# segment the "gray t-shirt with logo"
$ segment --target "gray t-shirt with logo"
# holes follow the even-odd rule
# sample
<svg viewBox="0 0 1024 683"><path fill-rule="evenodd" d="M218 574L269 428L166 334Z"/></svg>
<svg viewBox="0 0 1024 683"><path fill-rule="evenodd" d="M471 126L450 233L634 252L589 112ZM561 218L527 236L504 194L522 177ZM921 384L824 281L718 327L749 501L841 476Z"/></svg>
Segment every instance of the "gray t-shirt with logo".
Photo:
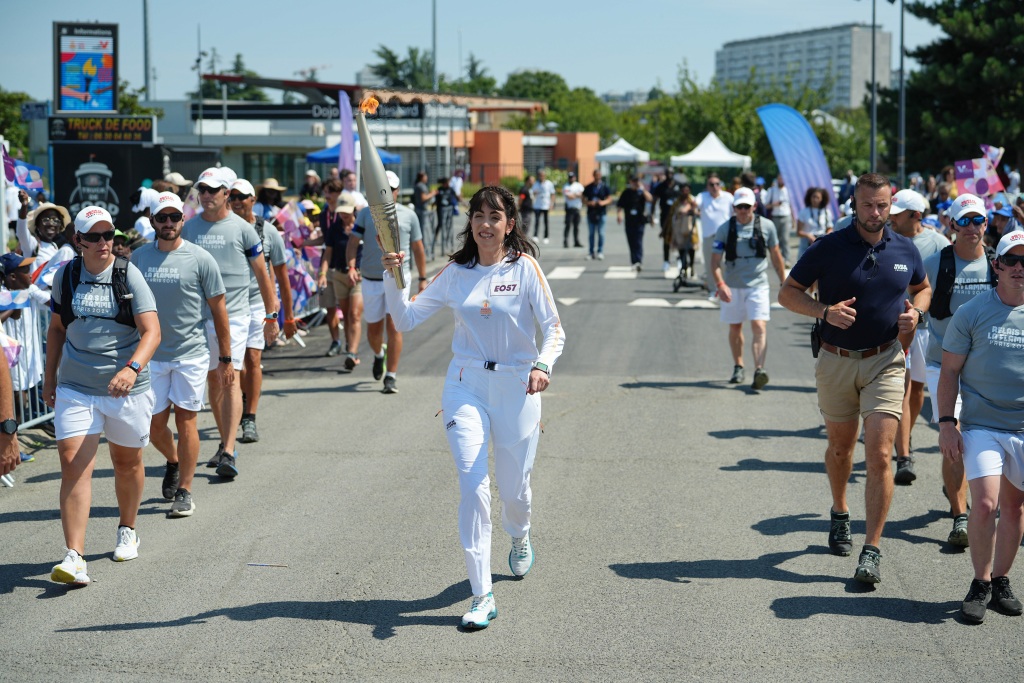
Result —
<svg viewBox="0 0 1024 683"><path fill-rule="evenodd" d="M272 223L265 222L263 227L264 233L264 256L269 274L271 266L278 266L286 264L285 245L280 232ZM251 277L249 289L249 306L265 306L262 297L255 275L255 271L251 271Z"/></svg>
<svg viewBox="0 0 1024 683"><path fill-rule="evenodd" d="M987 257L983 256L973 261L965 261L954 254L955 272L954 286L950 301L950 310L953 314L964 304L979 294L991 290ZM925 356L928 364L941 365L943 338L947 328L952 320L952 316L939 321L929 314L928 323L930 334ZM935 253L923 262L929 282L933 288L937 285L940 257L940 253Z"/></svg>
<svg viewBox="0 0 1024 683"><path fill-rule="evenodd" d="M763 258L756 257L756 248L750 244L754 234L754 219L748 224L744 225L737 223L737 259L732 262L727 261L724 254L728 236L730 221L726 221L719 226L714 237L713 252L722 254L721 266L725 282L731 288L756 288L769 286L767 271L771 249L779 244L775 225L768 219L761 217L760 228L766 244L766 252Z"/></svg>
<svg viewBox="0 0 1024 683"><path fill-rule="evenodd" d="M214 223L204 220L201 214L194 217L185 224L182 233L183 238L201 247L210 253L218 265L226 291L226 303L229 318L250 318L249 287L252 276L252 267L249 260L263 252L262 244L254 228L247 221L232 213L225 218Z"/></svg>
<svg viewBox="0 0 1024 683"><path fill-rule="evenodd" d="M961 306L954 314L943 341L943 350L967 356L960 376L960 388L963 404L959 419L963 430L980 429L1015 432L1024 432L1024 306L1012 307L1003 303L994 289L975 297Z"/></svg>
<svg viewBox="0 0 1024 683"><path fill-rule="evenodd" d="M82 265L80 281L72 297L72 310L77 318L68 325L58 373L58 384L87 395L107 396L109 382L130 360L140 340L140 332L134 327L120 324L113 319L119 311L112 285L113 263L103 271L94 275ZM129 262L126 275L128 289L133 295L131 307L134 315L157 310L154 296L138 268ZM73 261L59 268L54 277L51 297L56 304L61 304L65 298L63 274ZM149 368L144 366L129 394L134 395L147 391L149 384Z"/></svg>
<svg viewBox="0 0 1024 683"><path fill-rule="evenodd" d="M383 279L384 270L381 264L382 253L376 239L377 231L367 206L359 212L352 233L360 236L363 240L363 249L359 265L360 271L363 277L376 280ZM410 246L414 242L422 240L421 228L416 212L403 205L396 203L396 210L400 232L400 249L406 253L406 258L403 264L403 268L408 282L411 271L410 263L411 259Z"/></svg>
<svg viewBox="0 0 1024 683"><path fill-rule="evenodd" d="M225 293L225 289L217 264L211 255L203 249L187 241L183 241L178 248L170 252L158 250L153 242L133 251L131 261L141 271L159 304L161 327L161 342L152 359L161 362L177 361L201 357L208 353L203 321L207 300Z"/></svg>

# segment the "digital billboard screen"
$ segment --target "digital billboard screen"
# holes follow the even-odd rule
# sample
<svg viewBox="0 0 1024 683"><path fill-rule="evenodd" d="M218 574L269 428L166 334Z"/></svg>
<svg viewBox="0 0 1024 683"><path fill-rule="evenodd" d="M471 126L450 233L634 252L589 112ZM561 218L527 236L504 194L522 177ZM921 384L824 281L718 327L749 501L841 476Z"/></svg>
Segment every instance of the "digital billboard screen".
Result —
<svg viewBox="0 0 1024 683"><path fill-rule="evenodd" d="M58 112L117 112L118 99L117 44L118 25L112 24L62 23L54 22L55 103Z"/></svg>

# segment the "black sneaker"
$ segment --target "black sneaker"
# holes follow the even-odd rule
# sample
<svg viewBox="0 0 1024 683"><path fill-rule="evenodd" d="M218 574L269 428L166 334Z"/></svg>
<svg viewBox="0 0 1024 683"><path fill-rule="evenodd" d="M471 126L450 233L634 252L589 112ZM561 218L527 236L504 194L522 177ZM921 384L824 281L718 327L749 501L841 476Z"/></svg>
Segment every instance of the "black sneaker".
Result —
<svg viewBox="0 0 1024 683"><path fill-rule="evenodd" d="M1024 612L1024 606L1013 594L1008 577L1004 576L1000 577L993 577L991 582L992 596L992 603L994 607L1004 615L1019 616Z"/></svg>
<svg viewBox="0 0 1024 683"><path fill-rule="evenodd" d="M955 517L953 523L953 527L946 541L951 545L963 548L969 547L968 528L968 514L962 514Z"/></svg>
<svg viewBox="0 0 1024 683"><path fill-rule="evenodd" d="M165 468L165 473L162 484L162 493L164 498L171 501L175 496L178 486L180 478L179 463L171 463L167 462Z"/></svg>
<svg viewBox="0 0 1024 683"><path fill-rule="evenodd" d="M845 513L836 513L830 510L831 524L828 540L829 549L832 554L840 556L849 556L852 551L852 538L850 529L849 512Z"/></svg>
<svg viewBox="0 0 1024 683"><path fill-rule="evenodd" d="M372 368L372 375L374 380L380 380L383 376L385 368L385 355L380 357L374 357Z"/></svg>
<svg viewBox="0 0 1024 683"><path fill-rule="evenodd" d="M859 559L858 565L855 572L854 578L858 581L869 584L876 584L881 581L880 566L880 562L881 556L880 552L866 545L862 550Z"/></svg>
<svg viewBox="0 0 1024 683"><path fill-rule="evenodd" d="M745 379L745 374L744 367L740 365L736 365L733 372L732 376L729 381L730 384L738 384L742 383Z"/></svg>
<svg viewBox="0 0 1024 683"><path fill-rule="evenodd" d="M332 341L328 350L324 356L329 357L337 356L341 352L342 348L341 342L337 340Z"/></svg>
<svg viewBox="0 0 1024 683"><path fill-rule="evenodd" d="M913 456L908 456L904 457L897 457L896 463L897 468L895 473L894 480L896 484L905 485L911 484L916 478L916 474L914 470L914 460Z"/></svg>
<svg viewBox="0 0 1024 683"><path fill-rule="evenodd" d="M259 435L256 426L255 420L252 418L245 418L242 422L242 435L239 440L242 443L254 443L259 441Z"/></svg>
<svg viewBox="0 0 1024 683"><path fill-rule="evenodd" d="M238 475L238 471L236 463L236 456L222 451L220 462L216 469L216 474L222 478L233 479Z"/></svg>
<svg viewBox="0 0 1024 683"><path fill-rule="evenodd" d="M384 383L382 393L389 394L394 394L399 392L396 386L396 381L394 377L388 376L384 378Z"/></svg>
<svg viewBox="0 0 1024 683"><path fill-rule="evenodd" d="M972 581L969 591L962 604L961 609L961 613L965 621L969 623L978 624L982 623L986 614L987 604L992 594L992 584L989 582L981 581L976 579Z"/></svg>
<svg viewBox="0 0 1024 683"><path fill-rule="evenodd" d="M207 462L206 467L209 468L214 468L218 467L221 459L221 457L224 453L223 443L220 443L217 450L211 459Z"/></svg>
<svg viewBox="0 0 1024 683"><path fill-rule="evenodd" d="M752 388L759 391L765 387L769 382L769 376L762 368L756 368L754 374Z"/></svg>
<svg viewBox="0 0 1024 683"><path fill-rule="evenodd" d="M178 518L191 516L195 509L195 505L192 499L191 493L185 489L178 489L174 496L174 500L167 517L174 518Z"/></svg>

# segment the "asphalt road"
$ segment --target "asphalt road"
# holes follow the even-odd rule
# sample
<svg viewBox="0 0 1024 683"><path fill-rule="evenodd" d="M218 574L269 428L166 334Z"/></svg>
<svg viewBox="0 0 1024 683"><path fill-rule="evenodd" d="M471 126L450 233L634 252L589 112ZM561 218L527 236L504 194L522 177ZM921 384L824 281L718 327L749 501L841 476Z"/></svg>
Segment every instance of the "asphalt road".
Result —
<svg viewBox="0 0 1024 683"><path fill-rule="evenodd" d="M826 552L828 497L806 322L777 309L769 326L769 386L760 393L725 383L731 371L724 327L695 290L675 293L661 271L656 235L647 234L648 270L629 278L624 236L611 220L606 262L585 261L581 249L562 250L560 232L541 251L569 341L544 398L544 428L533 481L536 566L523 581L512 580L506 561L509 545L494 505L494 591L500 616L484 632L466 633L457 626L470 594L456 529L457 485L438 412L442 379L450 356L451 317L442 313L408 336L396 395L383 395L369 376L370 352L352 375L340 374L341 358L322 359L329 341L322 327L309 334L305 351L294 345L268 354L258 445L240 445L239 479L224 484L201 468L194 489L197 512L191 519L169 520L159 492L163 458L147 449L147 492L139 522L140 558L125 564L111 562L117 516L109 461L99 456L86 554L93 585L73 591L48 581L49 570L62 556L58 510L59 468L51 442L33 430L35 461L17 469L14 489L0 489L0 634L0 681L108 680L654 681L1021 680L1020 620L992 613L981 627L961 624L956 614L972 577L969 557L944 545L951 524L941 489L936 432L922 421L915 430L919 478L912 486L898 488L884 536L881 585L867 591L851 580L863 532L864 462L859 458L850 482L856 553L847 559ZM211 454L212 418L202 414L203 461ZM1024 593L1020 565L1011 576Z"/></svg>

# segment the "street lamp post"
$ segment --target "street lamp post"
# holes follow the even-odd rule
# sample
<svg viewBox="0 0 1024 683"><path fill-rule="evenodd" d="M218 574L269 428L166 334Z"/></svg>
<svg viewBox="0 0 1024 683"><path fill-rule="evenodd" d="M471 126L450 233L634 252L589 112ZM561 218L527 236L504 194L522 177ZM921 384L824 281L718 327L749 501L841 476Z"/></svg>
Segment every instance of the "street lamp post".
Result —
<svg viewBox="0 0 1024 683"><path fill-rule="evenodd" d="M876 57L876 0L872 0L871 53L871 82L872 86L871 101L870 158L870 170L873 174L877 169L877 80Z"/></svg>
<svg viewBox="0 0 1024 683"><path fill-rule="evenodd" d="M904 31L905 16L904 11L904 0L900 0L900 78L898 138L897 164L900 188L905 188L907 179L906 158L906 120L905 73L904 58L905 54Z"/></svg>

